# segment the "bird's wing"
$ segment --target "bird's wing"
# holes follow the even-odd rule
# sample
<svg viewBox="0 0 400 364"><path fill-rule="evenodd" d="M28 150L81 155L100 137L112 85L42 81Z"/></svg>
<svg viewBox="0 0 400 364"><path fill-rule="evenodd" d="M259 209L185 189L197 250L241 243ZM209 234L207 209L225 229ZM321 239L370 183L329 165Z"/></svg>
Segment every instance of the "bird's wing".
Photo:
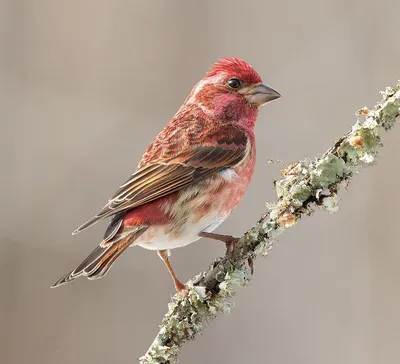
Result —
<svg viewBox="0 0 400 364"><path fill-rule="evenodd" d="M225 169L239 164L245 157L249 147L247 134L236 127L229 125L210 130L200 137L189 138L187 134L179 141L170 142L165 139L160 143L158 137L147 150L143 157L138 169L120 188L109 200L99 213L75 230L73 234L80 232L102 219L116 214L121 216L114 226L119 227L123 216L123 212L165 196L178 191L190 185ZM115 230L111 228L106 230Z"/></svg>

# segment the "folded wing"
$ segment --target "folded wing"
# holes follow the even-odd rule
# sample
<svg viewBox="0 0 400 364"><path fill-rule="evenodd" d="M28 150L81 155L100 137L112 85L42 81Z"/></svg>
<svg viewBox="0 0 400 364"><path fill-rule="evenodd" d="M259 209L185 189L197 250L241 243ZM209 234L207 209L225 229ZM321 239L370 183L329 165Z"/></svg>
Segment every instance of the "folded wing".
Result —
<svg viewBox="0 0 400 364"><path fill-rule="evenodd" d="M132 175L108 201L101 211L74 231L74 235L103 219L117 214L120 219L113 219L108 230L112 231L116 229L124 216L123 212L178 191L227 168L234 166L240 163L246 155L247 147L247 136L245 132L231 125L208 132L207 142L198 140L196 144L179 149L179 145L175 153L167 153L163 150L163 158L157 158L156 154L151 159L151 153L157 153L158 149L154 148L154 152L150 146L144 157L148 162L140 166L138 170ZM170 143L165 143L167 149Z"/></svg>

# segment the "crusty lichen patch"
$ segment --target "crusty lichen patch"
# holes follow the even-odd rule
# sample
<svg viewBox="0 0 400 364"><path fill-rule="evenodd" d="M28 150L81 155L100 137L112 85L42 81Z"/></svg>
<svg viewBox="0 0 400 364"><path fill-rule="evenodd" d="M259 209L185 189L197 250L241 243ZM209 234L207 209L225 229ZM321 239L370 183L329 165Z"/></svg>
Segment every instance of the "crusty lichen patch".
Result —
<svg viewBox="0 0 400 364"><path fill-rule="evenodd" d="M343 159L336 156L332 154L328 154L321 158L315 163L315 167L313 169L310 173L310 183L312 187L319 189L324 189L329 188L340 180L351 174L351 171Z"/></svg>

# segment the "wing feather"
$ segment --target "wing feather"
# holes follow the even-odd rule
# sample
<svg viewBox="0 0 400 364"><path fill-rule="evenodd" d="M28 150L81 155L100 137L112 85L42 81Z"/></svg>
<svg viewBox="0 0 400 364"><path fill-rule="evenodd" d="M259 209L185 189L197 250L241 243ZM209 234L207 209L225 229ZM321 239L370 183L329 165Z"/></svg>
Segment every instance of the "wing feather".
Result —
<svg viewBox="0 0 400 364"><path fill-rule="evenodd" d="M198 181L208 177L216 173L240 163L246 155L248 140L247 134L234 126L225 127L219 134L214 131L210 135L214 138L208 138L206 143L202 141L176 153L164 151L164 155L169 157L159 159L153 158L153 163L139 164L139 168L118 190L109 200L107 204L97 214L74 231L75 234L87 228L102 219L119 213L123 219L123 212L165 196L178 191ZM151 146L144 156L150 161ZM113 225L117 226L117 220Z"/></svg>

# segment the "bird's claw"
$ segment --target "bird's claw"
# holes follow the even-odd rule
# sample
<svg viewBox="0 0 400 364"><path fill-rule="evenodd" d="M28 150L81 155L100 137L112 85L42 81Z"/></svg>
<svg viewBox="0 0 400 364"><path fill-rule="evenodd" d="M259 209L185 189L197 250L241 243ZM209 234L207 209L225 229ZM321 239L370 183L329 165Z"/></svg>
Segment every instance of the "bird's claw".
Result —
<svg viewBox="0 0 400 364"><path fill-rule="evenodd" d="M232 236L229 236L225 242L226 246L226 257L231 258L232 256L233 250L236 244L239 240L239 238L236 238Z"/></svg>
<svg viewBox="0 0 400 364"><path fill-rule="evenodd" d="M186 285L180 282L175 282L175 288L178 294L182 295L184 298L188 298L189 294L189 287Z"/></svg>
<svg viewBox="0 0 400 364"><path fill-rule="evenodd" d="M250 270L251 275L253 275L254 271L254 265L252 257L248 257L248 263Z"/></svg>

